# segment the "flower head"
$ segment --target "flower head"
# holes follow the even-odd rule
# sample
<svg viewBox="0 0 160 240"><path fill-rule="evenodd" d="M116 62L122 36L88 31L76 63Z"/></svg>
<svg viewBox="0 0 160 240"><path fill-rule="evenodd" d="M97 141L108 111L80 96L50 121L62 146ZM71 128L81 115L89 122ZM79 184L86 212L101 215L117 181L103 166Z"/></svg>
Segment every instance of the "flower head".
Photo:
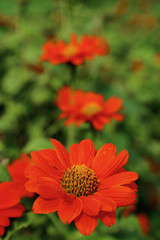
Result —
<svg viewBox="0 0 160 240"><path fill-rule="evenodd" d="M42 47L43 51L43 55L42 53L41 58L43 61L48 61L52 64L70 63L74 65L78 65L83 63L86 60L91 60L97 55L104 55L108 54L109 50L109 48L107 42L100 38L96 36L93 36L83 35L80 41L81 42L78 42L76 34L72 34L71 37L70 43L66 43L60 40L54 43L55 42L50 41L46 42Z"/></svg>
<svg viewBox="0 0 160 240"><path fill-rule="evenodd" d="M148 235L149 234L151 229L151 225L150 221L148 217L145 213L140 212L140 213L137 214L137 217L140 227L141 230L144 235Z"/></svg>
<svg viewBox="0 0 160 240"><path fill-rule="evenodd" d="M122 104L123 100L114 96L105 101L103 95L94 93L95 92L86 92L82 90L72 90L70 87L66 86L59 90L56 100L56 104L62 112L59 116L60 119L67 118L66 122L65 123L66 125L70 125L75 122L76 126L80 126L83 123L87 121L91 123L93 127L97 130L102 130L105 124L111 123L111 119L118 120L116 121L121 121L125 118L122 114L118 113L122 108Z"/></svg>
<svg viewBox="0 0 160 240"><path fill-rule="evenodd" d="M111 143L103 145L98 151L95 151L94 143L89 139L81 141L80 143L71 145L69 153L59 141L52 139L51 140L55 150L47 149L31 153L32 158L35 165L27 168L26 175L29 179L25 186L28 191L35 192L40 195L35 201L32 208L34 213L39 214L51 213L57 211L60 218L64 224L69 223L73 221L80 232L84 235L90 235L96 227L99 218L108 227L115 224L116 218L115 211L117 207L125 206L133 204L136 202L136 194L137 186L134 182L138 177L137 173L126 171L123 167L128 159L128 153L125 149L116 156L116 147Z"/></svg>
<svg viewBox="0 0 160 240"><path fill-rule="evenodd" d="M31 163L30 157L26 154L21 154L20 158L19 159L15 159L12 163L7 166L7 168L12 179L17 185L18 188L21 194L21 197L27 197L32 198L34 194L27 191L26 190L24 187L25 183L27 182L27 178L25 176L25 171L26 167L28 167Z"/></svg>
<svg viewBox="0 0 160 240"><path fill-rule="evenodd" d="M20 196L19 189L17 189L17 185L15 183L11 182L2 182L4 183L0 183L0 223L0 236L4 235L5 227L7 227L10 225L10 221L9 218L14 218L21 217L25 209L19 202L20 202Z"/></svg>

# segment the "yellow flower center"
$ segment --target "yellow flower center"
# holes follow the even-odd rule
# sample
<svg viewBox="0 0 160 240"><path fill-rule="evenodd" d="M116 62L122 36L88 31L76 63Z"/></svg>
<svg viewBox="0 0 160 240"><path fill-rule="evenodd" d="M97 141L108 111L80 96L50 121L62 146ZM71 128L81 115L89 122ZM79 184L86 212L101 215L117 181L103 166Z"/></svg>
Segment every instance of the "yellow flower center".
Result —
<svg viewBox="0 0 160 240"><path fill-rule="evenodd" d="M76 196L76 197L92 195L97 191L99 181L94 171L86 166L87 165L81 164L83 165L74 165L70 168L68 168L64 175L62 179L62 188L68 193Z"/></svg>
<svg viewBox="0 0 160 240"><path fill-rule="evenodd" d="M77 51L76 47L75 47L72 45L68 45L66 49L64 51L64 55L67 57L72 57Z"/></svg>
<svg viewBox="0 0 160 240"><path fill-rule="evenodd" d="M102 109L102 107L98 104L94 102L88 104L82 108L82 113L83 113L88 116L91 116L101 111Z"/></svg>

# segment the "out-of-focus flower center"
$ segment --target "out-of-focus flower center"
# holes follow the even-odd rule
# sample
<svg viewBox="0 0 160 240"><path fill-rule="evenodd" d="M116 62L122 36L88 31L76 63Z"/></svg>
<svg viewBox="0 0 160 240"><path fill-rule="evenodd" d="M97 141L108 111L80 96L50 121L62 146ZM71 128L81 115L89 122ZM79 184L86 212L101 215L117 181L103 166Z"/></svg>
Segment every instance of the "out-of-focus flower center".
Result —
<svg viewBox="0 0 160 240"><path fill-rule="evenodd" d="M96 192L98 187L99 181L94 171L86 166L87 165L81 164L83 165L74 165L70 168L68 168L64 175L62 179L62 186L64 190L68 193L76 196L77 197L83 196L92 195Z"/></svg>
<svg viewBox="0 0 160 240"><path fill-rule="evenodd" d="M90 116L96 114L102 110L102 107L98 104L94 102L88 104L82 108L82 113L88 116Z"/></svg>
<svg viewBox="0 0 160 240"><path fill-rule="evenodd" d="M72 45L68 45L64 51L65 52L63 52L66 57L72 57L75 53L76 55L77 49L76 47Z"/></svg>

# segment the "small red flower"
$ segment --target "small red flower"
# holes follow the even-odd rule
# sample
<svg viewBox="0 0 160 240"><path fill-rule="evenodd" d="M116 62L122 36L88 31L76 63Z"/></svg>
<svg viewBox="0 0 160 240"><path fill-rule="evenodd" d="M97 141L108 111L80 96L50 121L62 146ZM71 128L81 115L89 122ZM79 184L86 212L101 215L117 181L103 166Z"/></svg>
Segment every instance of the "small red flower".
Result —
<svg viewBox="0 0 160 240"><path fill-rule="evenodd" d="M125 149L116 156L116 147L111 143L103 145L98 151L95 151L94 143L89 139L81 141L79 144L73 144L69 150L70 155L62 144L58 140L50 139L53 145L55 150L47 149L31 153L32 158L35 165L27 168L26 175L29 179L25 186L28 191L35 192L40 195L35 201L32 208L34 213L39 214L51 213L57 211L60 218L64 224L68 224L73 221L80 232L84 235L90 235L96 227L98 218L108 227L115 224L116 218L115 211L117 207L125 206L133 204L136 202L136 194L137 186L134 182L139 176L134 172L127 171L122 167L128 162L128 153Z"/></svg>
<svg viewBox="0 0 160 240"><path fill-rule="evenodd" d="M74 123L78 126L87 121L91 123L96 130L102 130L105 124L107 124L111 122L111 118L118 121L122 121L125 117L121 114L117 112L122 109L122 104L123 100L114 96L105 101L103 95L94 93L95 92L86 92L82 90L72 90L70 87L66 86L59 90L56 100L56 104L62 112L59 116L60 119L67 118L66 122L65 123L66 126L70 125Z"/></svg>
<svg viewBox="0 0 160 240"><path fill-rule="evenodd" d="M144 68L144 64L142 60L136 59L137 60L133 60L131 63L131 70L134 72L138 72L143 70Z"/></svg>
<svg viewBox="0 0 160 240"><path fill-rule="evenodd" d="M7 227L10 225L10 221L9 218L14 218L21 217L23 213L25 210L24 206L19 203L20 201L20 196L19 189L17 189L17 185L15 183L11 182L2 182L4 183L0 183L0 236L4 235L5 227Z"/></svg>
<svg viewBox="0 0 160 240"><path fill-rule="evenodd" d="M20 158L19 159L15 159L12 163L7 166L7 168L12 179L17 185L18 188L21 194L21 197L27 197L31 198L35 195L34 194L27 191L26 190L24 187L25 183L27 182L27 178L25 176L25 171L26 167L28 167L31 163L30 157L29 156L25 154L21 154Z"/></svg>
<svg viewBox="0 0 160 240"><path fill-rule="evenodd" d="M42 53L41 58L43 61L48 61L52 64L70 63L74 65L78 65L83 63L86 60L91 60L97 55L105 55L109 53L109 47L106 41L105 41L101 38L94 36L83 35L79 43L77 40L77 38L76 34L72 34L71 37L70 43L68 44L60 40L54 43L55 42L50 41L46 42L42 47L43 51L43 55Z"/></svg>
<svg viewBox="0 0 160 240"><path fill-rule="evenodd" d="M139 213L138 215L137 213L137 218L142 232L144 235L148 235L150 231L151 227L150 221L148 217L145 213Z"/></svg>

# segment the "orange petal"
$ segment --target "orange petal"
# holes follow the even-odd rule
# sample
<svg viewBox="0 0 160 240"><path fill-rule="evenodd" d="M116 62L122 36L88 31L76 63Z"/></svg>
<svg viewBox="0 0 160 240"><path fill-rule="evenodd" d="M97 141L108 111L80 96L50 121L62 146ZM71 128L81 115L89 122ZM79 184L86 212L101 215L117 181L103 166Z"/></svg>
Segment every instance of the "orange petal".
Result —
<svg viewBox="0 0 160 240"><path fill-rule="evenodd" d="M28 167L27 167L25 172L25 176L31 180L35 181L39 181L45 177L48 177L48 174L36 166L30 166Z"/></svg>
<svg viewBox="0 0 160 240"><path fill-rule="evenodd" d="M129 184L128 184L123 185L130 188L134 191L137 191L138 187L136 183L134 182L133 182Z"/></svg>
<svg viewBox="0 0 160 240"><path fill-rule="evenodd" d="M69 116L67 120L65 122L65 126L69 126L75 122L76 118L73 116Z"/></svg>
<svg viewBox="0 0 160 240"><path fill-rule="evenodd" d="M80 199L81 198L75 198L75 196L71 195L67 196L62 200L61 201L58 207L58 214L61 220L64 224L68 223L69 224L71 222L81 213L82 209L82 203Z"/></svg>
<svg viewBox="0 0 160 240"><path fill-rule="evenodd" d="M5 209L0 210L0 215L2 215L8 217L16 218L17 217L21 217L23 213L25 210L24 206L22 204L19 204L15 205L15 206L11 208Z"/></svg>
<svg viewBox="0 0 160 240"><path fill-rule="evenodd" d="M98 202L98 200L93 198L92 196L90 197L81 196L80 198L82 202L83 213L85 213L91 216L97 216L101 208L101 204L99 200Z"/></svg>
<svg viewBox="0 0 160 240"><path fill-rule="evenodd" d="M25 185L25 189L29 192L36 192L36 188L38 183L36 182L38 181L28 181Z"/></svg>
<svg viewBox="0 0 160 240"><path fill-rule="evenodd" d="M50 176L54 178L57 177L57 178L61 176L60 175L61 173L55 168L47 162L47 157L46 159L41 156L41 152L39 155L39 151L35 152L31 152L31 155L32 159L37 167L39 168L44 172L48 174L48 176Z"/></svg>
<svg viewBox="0 0 160 240"><path fill-rule="evenodd" d="M112 164L114 157L115 159L116 152L116 148L113 144L109 143L104 145L97 151L97 153L93 162L92 168L96 173L96 174L100 179L105 175L108 170L108 166L111 164Z"/></svg>
<svg viewBox="0 0 160 240"><path fill-rule="evenodd" d="M43 197L38 197L35 201L32 208L33 212L33 213L38 214L43 214L50 213L54 212L58 210L59 199L58 198L56 199L48 200L41 198Z"/></svg>
<svg viewBox="0 0 160 240"><path fill-rule="evenodd" d="M97 119L92 119L91 122L93 126L96 130L102 130L104 126L104 123L100 121L100 120L96 118Z"/></svg>
<svg viewBox="0 0 160 240"><path fill-rule="evenodd" d="M120 114L113 114L112 117L114 120L119 121L123 121L124 119L124 115Z"/></svg>
<svg viewBox="0 0 160 240"><path fill-rule="evenodd" d="M87 139L82 141L78 144L75 144L71 145L70 149L69 149L71 161L73 165L84 164L90 168L93 161L95 154L95 149L94 145L92 141L88 139Z"/></svg>
<svg viewBox="0 0 160 240"><path fill-rule="evenodd" d="M4 227L0 226L0 236L3 236L5 229Z"/></svg>
<svg viewBox="0 0 160 240"><path fill-rule="evenodd" d="M131 189L127 187L119 186L118 187L114 187L110 189L105 189L107 190L101 191L105 196L112 199L112 200L116 202L117 206L118 207L127 206L132 204L135 203L136 199L136 193Z"/></svg>
<svg viewBox="0 0 160 240"><path fill-rule="evenodd" d="M38 179L40 180L32 180L28 181L25 185L25 189L30 192L35 192L39 193L37 191L37 187L40 183L44 184L48 184L53 185L58 187L60 186L56 180L51 178L44 177L42 178Z"/></svg>
<svg viewBox="0 0 160 240"><path fill-rule="evenodd" d="M6 227L10 225L10 221L8 217L1 215L0 216L0 226L2 226Z"/></svg>
<svg viewBox="0 0 160 240"><path fill-rule="evenodd" d="M75 120L75 124L77 128L78 127L83 124L86 120L86 119L83 115L83 117L80 118L79 116L79 118Z"/></svg>
<svg viewBox="0 0 160 240"><path fill-rule="evenodd" d="M81 215L77 217L74 221L77 228L81 234L85 236L87 235L89 236L95 229L97 225L98 219L97 217L93 216L88 216L87 214L83 213L81 213Z"/></svg>
<svg viewBox="0 0 160 240"><path fill-rule="evenodd" d="M67 114L66 113L62 113L58 115L58 117L59 119L63 119L67 117Z"/></svg>
<svg viewBox="0 0 160 240"><path fill-rule="evenodd" d="M50 149L46 149L38 151L37 152L43 159L45 159L48 164L54 167L59 170L59 171L64 172L64 168L60 161L59 160L55 151L56 150Z"/></svg>
<svg viewBox="0 0 160 240"><path fill-rule="evenodd" d="M0 209L2 209L14 206L15 204L19 203L20 199L20 193L16 186L13 182L2 182L4 183L0 183Z"/></svg>
<svg viewBox="0 0 160 240"><path fill-rule="evenodd" d="M110 188L114 186L118 186L131 183L132 182L138 179L138 177L137 173L133 172L125 171L127 172L123 172L116 174L115 174L109 177L107 177L102 180L101 181L99 185L99 190L104 190L102 189Z"/></svg>
<svg viewBox="0 0 160 240"><path fill-rule="evenodd" d="M51 139L52 144L56 152L58 158L61 163L65 169L69 168L71 166L69 154L68 153L64 146L58 141L54 139Z"/></svg>
<svg viewBox="0 0 160 240"><path fill-rule="evenodd" d="M106 226L111 227L111 225L114 225L116 221L116 216L115 212L105 212L101 211L99 215L99 218Z"/></svg>
<svg viewBox="0 0 160 240"><path fill-rule="evenodd" d="M78 145L80 144L72 144L69 149L70 156L71 162L73 165L78 165L79 164L78 149Z"/></svg>
<svg viewBox="0 0 160 240"><path fill-rule="evenodd" d="M128 151L124 150L122 151L113 159L112 160L108 165L107 169L103 177L108 177L106 176L112 175L117 172L127 163L129 155L128 156Z"/></svg>
<svg viewBox="0 0 160 240"><path fill-rule="evenodd" d="M41 183L37 185L37 187L36 192L42 197L48 199L53 199L57 198L61 195L62 197L63 192L62 188L59 186L57 185L59 184L47 184Z"/></svg>
<svg viewBox="0 0 160 240"><path fill-rule="evenodd" d="M111 114L116 112L122 108L122 106L123 100L120 98L118 98L114 96L112 97L111 97L105 102L104 107L105 105L106 112L107 114Z"/></svg>
<svg viewBox="0 0 160 240"><path fill-rule="evenodd" d="M106 197L106 195L103 195L103 191L102 191L95 193L93 196L94 198L98 200L101 204L101 210L109 212L115 211L116 209L116 203L110 198Z"/></svg>

